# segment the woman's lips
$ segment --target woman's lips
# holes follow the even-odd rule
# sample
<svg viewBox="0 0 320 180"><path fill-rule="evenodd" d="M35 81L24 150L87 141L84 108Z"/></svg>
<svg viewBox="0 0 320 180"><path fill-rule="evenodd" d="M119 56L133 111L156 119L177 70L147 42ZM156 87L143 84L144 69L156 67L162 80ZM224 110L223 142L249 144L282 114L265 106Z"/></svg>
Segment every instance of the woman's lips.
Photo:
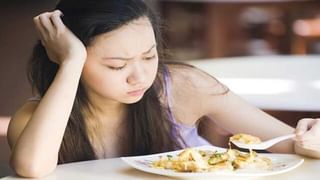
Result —
<svg viewBox="0 0 320 180"><path fill-rule="evenodd" d="M127 92L128 95L133 96L140 96L144 93L145 89L144 87L143 89L141 89L133 91Z"/></svg>

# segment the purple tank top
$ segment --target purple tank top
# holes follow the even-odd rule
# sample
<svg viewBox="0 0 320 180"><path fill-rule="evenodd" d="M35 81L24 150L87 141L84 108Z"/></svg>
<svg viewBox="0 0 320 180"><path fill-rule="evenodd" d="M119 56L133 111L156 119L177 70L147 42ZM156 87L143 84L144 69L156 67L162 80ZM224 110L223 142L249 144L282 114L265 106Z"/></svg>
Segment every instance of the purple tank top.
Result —
<svg viewBox="0 0 320 180"><path fill-rule="evenodd" d="M180 140L178 139L178 141L182 146L184 148L189 147L193 147L207 145L211 145L208 141L201 137L198 133L197 127L195 126L188 126L180 123L175 120L172 110L171 82L170 75L168 71L167 67L164 67L164 80L165 94L167 99L168 113L169 119L173 125L173 128L171 133L173 138L180 138L178 137L179 133L185 144Z"/></svg>

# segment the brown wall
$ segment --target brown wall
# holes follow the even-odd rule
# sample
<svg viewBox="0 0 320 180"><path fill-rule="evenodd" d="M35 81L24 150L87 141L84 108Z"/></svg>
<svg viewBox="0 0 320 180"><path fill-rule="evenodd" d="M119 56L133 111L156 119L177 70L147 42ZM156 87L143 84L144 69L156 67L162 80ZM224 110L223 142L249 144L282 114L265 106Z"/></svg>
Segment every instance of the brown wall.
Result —
<svg viewBox="0 0 320 180"><path fill-rule="evenodd" d="M5 131L8 123L8 116L12 116L15 111L27 98L31 97L31 90L26 77L26 64L31 54L32 48L36 40L36 34L33 25L32 17L43 11L47 11L53 8L56 0L44 0L40 1L30 0L26 1L10 0L12 1L2 0L0 2L0 133L0 177L8 175L11 171L8 164L10 150L8 146L4 131Z"/></svg>
<svg viewBox="0 0 320 180"><path fill-rule="evenodd" d="M10 1L6 2L4 1L0 2L0 52L1 56L0 63L0 116L11 116L14 112L27 98L31 96L31 90L26 77L26 63L31 54L32 48L36 40L36 34L33 26L32 17L43 11L47 11L54 7L55 1L53 0L49 1L47 0L38 2L28 0L30 1Z"/></svg>

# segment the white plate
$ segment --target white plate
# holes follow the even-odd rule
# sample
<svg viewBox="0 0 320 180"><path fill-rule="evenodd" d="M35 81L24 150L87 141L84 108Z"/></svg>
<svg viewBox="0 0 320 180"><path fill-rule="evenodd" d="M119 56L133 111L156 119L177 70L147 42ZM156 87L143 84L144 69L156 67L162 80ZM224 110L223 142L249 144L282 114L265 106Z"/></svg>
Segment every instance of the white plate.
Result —
<svg viewBox="0 0 320 180"><path fill-rule="evenodd" d="M280 154L262 153L258 153L264 156L270 158L272 161L272 167L268 170L246 169L242 169L234 171L228 171L206 172L198 172L200 173L192 172L193 173L187 172L177 172L173 170L154 168L150 167L150 163L154 161L159 160L159 156L163 156L170 155L175 156L183 150L177 150L179 151L174 151L163 153L142 156L124 157L121 158L122 160L134 168L146 172L160 175L178 177L224 177L228 176L237 177L252 177L267 176L274 175L287 172L294 169L303 163L304 159L296 155L290 154ZM213 146L200 146L195 149L204 150L209 150L213 151L217 150L219 152L225 152L226 149Z"/></svg>

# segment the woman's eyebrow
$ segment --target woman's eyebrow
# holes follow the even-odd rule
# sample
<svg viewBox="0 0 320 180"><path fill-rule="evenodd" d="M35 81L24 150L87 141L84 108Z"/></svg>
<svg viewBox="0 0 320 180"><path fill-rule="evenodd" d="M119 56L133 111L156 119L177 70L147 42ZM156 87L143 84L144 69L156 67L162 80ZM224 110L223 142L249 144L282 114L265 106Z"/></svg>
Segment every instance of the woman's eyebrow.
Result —
<svg viewBox="0 0 320 180"><path fill-rule="evenodd" d="M133 59L133 58L119 57L105 57L102 59L107 60L124 60L125 61ZM150 47L152 48L150 48L145 52L143 52L143 54L147 54L150 53L151 50L157 46L154 44Z"/></svg>
<svg viewBox="0 0 320 180"><path fill-rule="evenodd" d="M149 50L143 53L143 54L147 54L151 52L150 51L157 45L153 44Z"/></svg>

